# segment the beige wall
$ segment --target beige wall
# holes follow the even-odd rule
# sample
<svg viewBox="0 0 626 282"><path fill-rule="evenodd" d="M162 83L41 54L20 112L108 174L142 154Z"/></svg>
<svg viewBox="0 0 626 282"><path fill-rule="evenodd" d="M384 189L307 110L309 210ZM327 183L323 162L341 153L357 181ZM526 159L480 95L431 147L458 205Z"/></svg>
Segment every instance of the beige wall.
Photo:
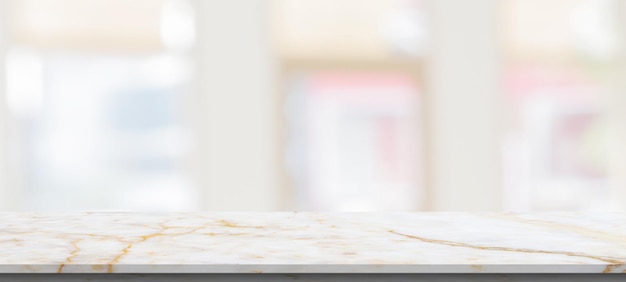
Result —
<svg viewBox="0 0 626 282"><path fill-rule="evenodd" d="M498 0L476 0L468 1L446 0L431 0L430 5L433 21L432 53L427 63L427 106L429 124L427 133L429 140L427 150L429 157L428 168L431 210L460 211L496 211L501 209L502 203L499 122L499 54L497 22Z"/></svg>
<svg viewBox="0 0 626 282"><path fill-rule="evenodd" d="M12 0L3 2L10 6L12 13L10 17L15 40L25 44L45 48L80 50L158 51L163 48L160 37L160 24L163 0L56 0L52 1L44 0Z"/></svg>
<svg viewBox="0 0 626 282"><path fill-rule="evenodd" d="M391 58L388 40L385 36L385 25L393 13L403 8L410 8L420 3L419 1L405 0L314 0L273 0L272 5L272 32L277 50L283 57L291 59L362 60L383 60Z"/></svg>
<svg viewBox="0 0 626 282"><path fill-rule="evenodd" d="M8 116L6 93L5 56L9 43L10 37L8 33L6 1L0 1L0 89L0 210L14 210L18 208L19 194L17 188L12 183L13 176L9 160L10 156L9 145L10 140L9 129L9 114Z"/></svg>
<svg viewBox="0 0 626 282"><path fill-rule="evenodd" d="M624 78L626 75L626 28L620 29L620 39L617 60L617 70L614 74L615 91L609 93L607 101L608 108L609 146L607 150L609 159L609 186L611 190L612 208L623 211L626 210L626 121L626 81ZM615 15L618 20L619 26L624 27L626 23L626 18L619 16L626 14L626 2L622 1L616 1L618 5L616 10Z"/></svg>
<svg viewBox="0 0 626 282"><path fill-rule="evenodd" d="M202 210L241 210L270 211L279 209L279 169L281 164L278 156L276 115L280 113L275 92L275 63L270 45L268 24L269 0L244 0L212 1L198 0L193 3L201 17L197 17L198 42L194 53L197 73L195 77L197 81L193 107L196 111L195 122L195 131L199 136L194 162L195 171L201 195Z"/></svg>

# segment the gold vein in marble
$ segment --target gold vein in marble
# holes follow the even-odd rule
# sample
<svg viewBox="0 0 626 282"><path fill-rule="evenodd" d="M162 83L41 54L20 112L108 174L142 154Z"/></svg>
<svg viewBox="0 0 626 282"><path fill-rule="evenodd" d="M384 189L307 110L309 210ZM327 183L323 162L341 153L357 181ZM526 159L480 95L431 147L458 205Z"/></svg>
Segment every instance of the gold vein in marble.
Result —
<svg viewBox="0 0 626 282"><path fill-rule="evenodd" d="M72 263L74 258L78 256L78 252L81 250L78 244L83 239L76 239L71 242L73 249L70 253L70 254L66 259L65 263L61 263L58 268L57 273L62 273L62 271L66 264L70 264Z"/></svg>
<svg viewBox="0 0 626 282"><path fill-rule="evenodd" d="M162 234L167 230L180 227L175 227L167 226L163 223L158 223L161 228L158 232L146 235L140 236L140 240L129 242L127 246L123 249L121 253L119 254L107 263L108 271L109 273L113 273L114 269L114 265L119 263L120 259L128 254L134 243L135 244L147 241L148 239L160 236L165 236L172 237L184 235L193 233L205 227L195 227L190 230L178 233L174 233Z"/></svg>
<svg viewBox="0 0 626 282"><path fill-rule="evenodd" d="M611 263L611 265L616 266L623 265L624 261L613 258L596 256L583 254L579 253L562 251L552 251L517 248L495 246L491 246L475 245L459 242L425 238L419 236L400 233L393 230L389 230L390 233L425 242L429 243L447 245L447 246L458 247L470 248L474 249L496 251L515 252L526 253L543 254L564 255L568 256L589 258L606 262Z"/></svg>
<svg viewBox="0 0 626 282"><path fill-rule="evenodd" d="M174 272L178 271L247 273L257 271L270 272L296 272L334 271L356 273L384 269L393 272L427 272L434 268L451 272L491 272L506 269L528 273L534 270L557 270L561 268L580 273L620 272L625 270L626 254L626 214L613 214L608 217L588 216L584 214L562 215L515 215L459 213L382 213L378 214L358 213L351 214L313 213L197 213L175 214L94 213L36 214L0 213L0 272L100 272L133 273L155 271L165 267Z"/></svg>
<svg viewBox="0 0 626 282"><path fill-rule="evenodd" d="M609 240L621 243L626 245L626 238L624 234L611 234L604 231L597 230L581 226L577 226L548 220L544 220L521 218L513 214L508 213L504 214L491 214L487 215L488 217L501 219L506 221L510 221L512 220L517 222L524 223L535 226L540 226L548 228L553 230L570 231L574 232L581 235L596 239Z"/></svg>

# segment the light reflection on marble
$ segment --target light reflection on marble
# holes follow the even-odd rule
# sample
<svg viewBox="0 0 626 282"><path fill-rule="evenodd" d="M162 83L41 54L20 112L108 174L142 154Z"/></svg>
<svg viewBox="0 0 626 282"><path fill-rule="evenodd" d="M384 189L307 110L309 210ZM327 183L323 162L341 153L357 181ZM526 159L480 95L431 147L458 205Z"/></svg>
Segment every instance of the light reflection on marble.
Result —
<svg viewBox="0 0 626 282"><path fill-rule="evenodd" d="M619 213L559 213L535 215L525 214L468 213L180 213L174 214L120 213L0 213L0 273L299 273L601 273L626 271L626 215Z"/></svg>

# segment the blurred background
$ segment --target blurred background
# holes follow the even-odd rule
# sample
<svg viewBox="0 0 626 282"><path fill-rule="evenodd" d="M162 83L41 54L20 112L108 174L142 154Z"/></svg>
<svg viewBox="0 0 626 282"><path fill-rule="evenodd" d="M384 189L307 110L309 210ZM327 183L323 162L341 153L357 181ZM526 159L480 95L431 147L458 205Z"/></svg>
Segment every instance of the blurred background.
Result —
<svg viewBox="0 0 626 282"><path fill-rule="evenodd" d="M626 210L626 21L626 4L618 0L83 0L0 0L0 210L9 211L227 211L587 211Z"/></svg>

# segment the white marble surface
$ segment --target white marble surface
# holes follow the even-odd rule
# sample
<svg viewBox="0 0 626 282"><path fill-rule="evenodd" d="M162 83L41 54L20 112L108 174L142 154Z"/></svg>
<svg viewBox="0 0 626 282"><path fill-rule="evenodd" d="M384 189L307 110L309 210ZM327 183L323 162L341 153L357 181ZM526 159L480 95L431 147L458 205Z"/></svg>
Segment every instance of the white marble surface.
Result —
<svg viewBox="0 0 626 282"><path fill-rule="evenodd" d="M618 213L593 213L587 214L565 213L533 215L526 214L470 213L191 213L171 214L105 213L0 213L0 273L228 273L597 273L626 271L626 215Z"/></svg>

